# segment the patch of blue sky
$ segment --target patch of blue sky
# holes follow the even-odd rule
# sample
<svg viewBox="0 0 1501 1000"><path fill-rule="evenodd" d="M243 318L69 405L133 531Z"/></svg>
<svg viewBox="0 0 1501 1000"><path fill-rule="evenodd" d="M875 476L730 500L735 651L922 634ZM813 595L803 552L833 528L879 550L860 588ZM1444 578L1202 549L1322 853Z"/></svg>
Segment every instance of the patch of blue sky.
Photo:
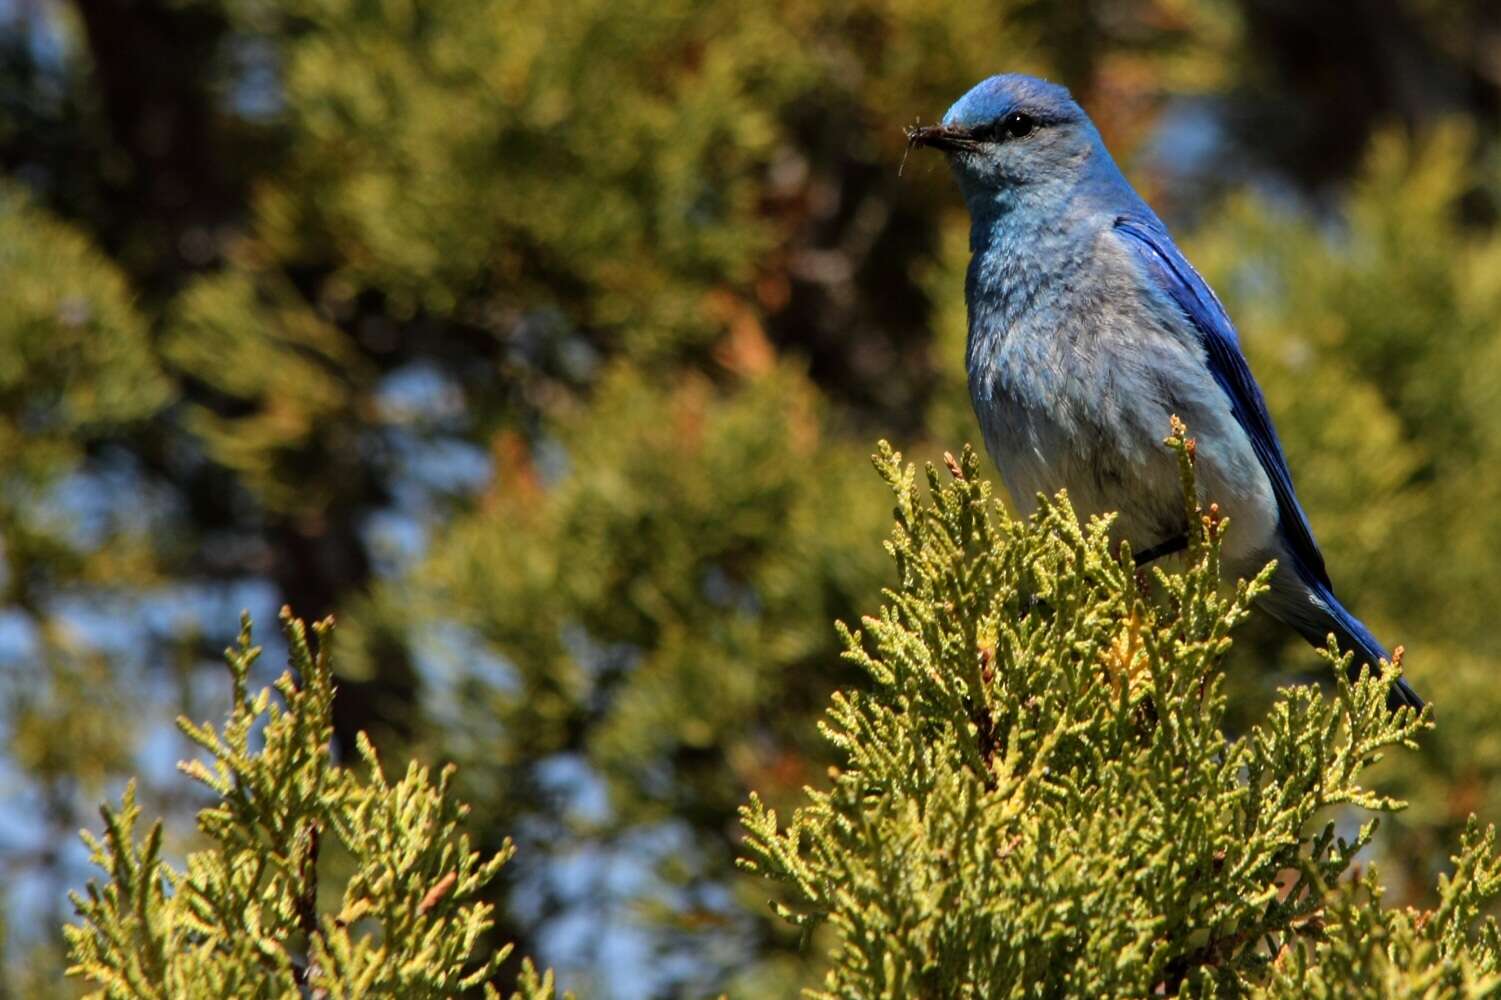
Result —
<svg viewBox="0 0 1501 1000"><path fill-rule="evenodd" d="M545 863L523 876L517 901L549 899L561 905L558 915L543 922L538 940L541 960L557 969L561 986L608 1000L642 1000L669 992L693 995L712 989L711 971L748 959L749 933L728 889L713 883L685 883L658 874L668 868L691 871L696 868L694 835L684 823L671 820L629 832L607 843L595 842L545 858ZM646 909L660 907L682 914L696 924L693 934L675 941L647 920Z"/></svg>

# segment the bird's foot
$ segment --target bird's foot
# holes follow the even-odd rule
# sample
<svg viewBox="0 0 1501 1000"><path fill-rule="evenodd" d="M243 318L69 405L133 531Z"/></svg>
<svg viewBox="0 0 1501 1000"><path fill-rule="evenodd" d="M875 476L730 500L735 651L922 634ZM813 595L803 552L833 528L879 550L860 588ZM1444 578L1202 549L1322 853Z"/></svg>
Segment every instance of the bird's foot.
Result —
<svg viewBox="0 0 1501 1000"><path fill-rule="evenodd" d="M1135 563L1137 567L1142 567L1157 559L1183 551L1187 548L1188 541L1186 533L1170 537L1144 550L1135 556Z"/></svg>

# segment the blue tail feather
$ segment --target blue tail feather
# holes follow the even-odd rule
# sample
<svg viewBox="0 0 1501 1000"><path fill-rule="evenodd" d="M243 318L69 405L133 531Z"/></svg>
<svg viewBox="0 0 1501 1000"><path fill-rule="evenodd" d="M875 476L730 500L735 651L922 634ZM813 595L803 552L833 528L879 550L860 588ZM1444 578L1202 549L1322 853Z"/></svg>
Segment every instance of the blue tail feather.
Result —
<svg viewBox="0 0 1501 1000"><path fill-rule="evenodd" d="M1365 625L1343 606L1328 587L1319 582L1314 582L1311 587L1315 597L1327 607L1330 617L1330 625L1342 650L1353 650L1356 654L1350 668L1352 680L1359 675L1362 666L1369 662L1373 672L1378 669L1380 660L1391 660L1390 654ZM1403 678L1398 678L1388 693L1388 706L1394 710L1405 705L1419 712L1423 707L1423 700Z"/></svg>

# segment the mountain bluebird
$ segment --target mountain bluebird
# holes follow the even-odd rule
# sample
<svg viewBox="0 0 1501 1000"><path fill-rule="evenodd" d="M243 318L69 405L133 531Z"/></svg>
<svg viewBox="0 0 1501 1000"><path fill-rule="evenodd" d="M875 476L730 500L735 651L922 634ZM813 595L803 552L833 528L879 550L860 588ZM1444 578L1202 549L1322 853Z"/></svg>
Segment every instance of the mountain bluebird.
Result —
<svg viewBox="0 0 1501 1000"><path fill-rule="evenodd" d="M971 216L971 256L966 283L968 315L967 367L971 398L989 451L1019 509L1029 511L1036 495L1066 488L1080 516L1117 511L1116 537L1130 539L1142 562L1183 548L1187 535L1175 462L1160 442L1173 414L1183 418L1196 438L1199 487L1234 519L1221 554L1227 572L1248 577L1275 557L1278 563L1262 607L1318 646L1331 634L1363 664L1390 657L1370 631L1337 601L1263 398L1220 301L1175 245L1166 228L1124 178L1087 115L1062 86L1021 75L1001 75L982 81L951 107L939 125L909 129L909 143L946 152ZM1423 706L1413 689L1400 679L1389 694L1391 705Z"/></svg>

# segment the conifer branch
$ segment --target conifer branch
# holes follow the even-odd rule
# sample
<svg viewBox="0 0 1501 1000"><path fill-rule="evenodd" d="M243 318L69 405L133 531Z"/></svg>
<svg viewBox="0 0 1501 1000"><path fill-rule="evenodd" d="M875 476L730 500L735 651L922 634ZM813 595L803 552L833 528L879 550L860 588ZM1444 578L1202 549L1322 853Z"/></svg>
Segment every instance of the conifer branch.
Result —
<svg viewBox="0 0 1501 1000"><path fill-rule="evenodd" d="M1181 569L1152 566L1150 589L1128 551L1112 553L1108 518L1079 524L1065 495L1043 499L1027 521L1012 520L973 471L972 451L927 470L925 495L898 454L883 442L874 463L895 497L895 525L887 543L897 574L883 607L856 631L840 626L847 659L865 672L870 690L835 693L822 728L844 760L789 818L781 818L753 794L744 807L743 868L777 882L776 912L804 928L827 923L833 934L822 996L943 996L1348 995L1346 969L1469 990L1497 982L1501 937L1480 910L1501 895L1493 831L1467 833L1451 881L1440 880L1440 907L1428 914L1383 909L1374 877L1353 867L1377 830L1375 816L1403 805L1362 783L1382 754L1413 746L1432 716L1387 712L1384 697L1401 664L1348 680L1348 653L1327 649L1328 685L1283 688L1262 719L1234 738L1226 734L1222 662L1273 567L1229 587L1220 580L1220 546L1233 524L1197 494L1194 440L1176 419L1165 447L1176 456L1189 539Z"/></svg>
<svg viewBox="0 0 1501 1000"><path fill-rule="evenodd" d="M290 667L271 688L250 694L249 674L260 653L245 617L237 644L225 653L231 680L231 707L222 728L180 720L180 729L209 756L183 763L181 770L214 791L218 800L199 812L199 828L210 846L189 853L180 870L162 859L163 827L158 821L139 845L134 834L140 811L131 784L118 810L103 807L104 836L83 835L106 879L71 897L79 920L66 928L73 975L88 981L110 1000L242 996L347 997L373 995L438 998L477 988L499 997L492 980L511 947L487 950L482 940L493 925L492 906L480 896L514 852L509 842L490 857L472 849L462 824L468 808L450 795L451 766L432 780L429 770L412 761L401 781L389 782L369 741L360 735L362 773L334 764L330 752L333 700L332 619L307 626L283 609ZM325 834L332 833L349 859L338 913L320 910L320 861ZM525 964L513 998L540 1000L556 995L552 977Z"/></svg>

